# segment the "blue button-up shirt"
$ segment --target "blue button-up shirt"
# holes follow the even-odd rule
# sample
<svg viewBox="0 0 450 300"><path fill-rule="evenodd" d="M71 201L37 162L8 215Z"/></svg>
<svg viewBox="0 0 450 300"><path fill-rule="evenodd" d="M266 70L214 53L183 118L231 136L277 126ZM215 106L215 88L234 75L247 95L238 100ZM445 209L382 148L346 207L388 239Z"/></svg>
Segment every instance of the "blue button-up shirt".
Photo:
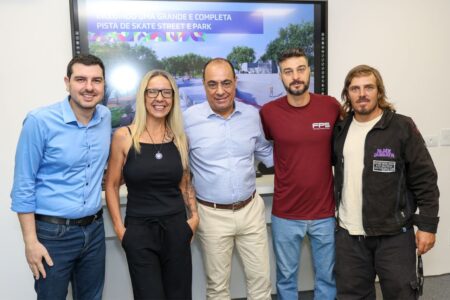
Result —
<svg viewBox="0 0 450 300"><path fill-rule="evenodd" d="M266 140L264 136L258 111L252 106L235 101L235 111L226 118L214 113L207 102L192 106L184 112L185 129L189 142L190 151L189 156L195 190L198 198L216 203L227 204L243 200L249 197L255 189L255 158L269 167L273 165L272 144Z"/></svg>
<svg viewBox="0 0 450 300"><path fill-rule="evenodd" d="M34 213L70 218L78 218L95 214L101 207L101 181L108 156L111 136L111 116L109 110L101 104L97 106L92 118L88 124L84 125L78 122L70 106L68 97L64 101L46 107L37 109L29 113L24 121L16 152L14 182L11 194L12 202L11 209L16 212L23 213Z"/></svg>

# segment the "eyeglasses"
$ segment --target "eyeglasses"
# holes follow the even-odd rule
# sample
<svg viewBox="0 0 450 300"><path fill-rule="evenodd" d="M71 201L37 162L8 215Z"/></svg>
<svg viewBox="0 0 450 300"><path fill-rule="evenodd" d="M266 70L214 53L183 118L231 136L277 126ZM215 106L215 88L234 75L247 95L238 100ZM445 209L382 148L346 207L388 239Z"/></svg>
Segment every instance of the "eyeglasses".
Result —
<svg viewBox="0 0 450 300"><path fill-rule="evenodd" d="M162 97L165 98L172 98L174 92L173 89L160 89L148 88L150 89L146 89L144 92L146 96L152 98L156 98L161 92Z"/></svg>
<svg viewBox="0 0 450 300"><path fill-rule="evenodd" d="M215 90L221 85L223 89L229 89L232 87L233 83L233 81L229 80L225 80L220 82L214 81L208 81L206 84L207 88L211 90Z"/></svg>

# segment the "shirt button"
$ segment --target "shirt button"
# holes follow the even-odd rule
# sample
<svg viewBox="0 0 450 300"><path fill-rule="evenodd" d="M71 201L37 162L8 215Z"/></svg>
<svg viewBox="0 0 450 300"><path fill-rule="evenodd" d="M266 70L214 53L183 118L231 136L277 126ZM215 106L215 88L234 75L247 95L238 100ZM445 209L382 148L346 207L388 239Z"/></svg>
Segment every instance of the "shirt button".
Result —
<svg viewBox="0 0 450 300"><path fill-rule="evenodd" d="M88 186L88 183L86 183L86 186Z"/></svg>
<svg viewBox="0 0 450 300"><path fill-rule="evenodd" d="M88 167L89 169L90 165L89 163L87 167Z"/></svg>

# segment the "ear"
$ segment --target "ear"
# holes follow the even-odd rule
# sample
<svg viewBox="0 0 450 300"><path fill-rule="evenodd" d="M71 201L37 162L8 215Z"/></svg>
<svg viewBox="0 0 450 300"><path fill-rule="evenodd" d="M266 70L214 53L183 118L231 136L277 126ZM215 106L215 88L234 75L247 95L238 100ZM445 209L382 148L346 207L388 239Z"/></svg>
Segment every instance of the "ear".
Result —
<svg viewBox="0 0 450 300"><path fill-rule="evenodd" d="M70 83L70 79L66 76L65 75L64 80L66 87L66 91L69 92L70 88L69 90Z"/></svg>

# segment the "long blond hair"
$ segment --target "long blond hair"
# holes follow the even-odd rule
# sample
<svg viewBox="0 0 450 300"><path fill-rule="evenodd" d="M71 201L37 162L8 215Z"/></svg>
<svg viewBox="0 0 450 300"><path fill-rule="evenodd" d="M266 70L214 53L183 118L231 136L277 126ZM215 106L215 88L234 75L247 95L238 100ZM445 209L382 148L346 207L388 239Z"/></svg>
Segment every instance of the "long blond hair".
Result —
<svg viewBox="0 0 450 300"><path fill-rule="evenodd" d="M174 92L172 106L170 111L166 118L166 125L174 135L174 142L180 154L183 168L186 171L188 167L188 148L186 135L185 135L180 104L178 88L174 79L169 73L163 70L157 70L159 69L150 71L142 78L136 97L136 110L133 122L132 137L133 146L138 154L140 151L140 145L139 141L141 136L144 132L146 127L147 113L145 102L145 91L150 80L155 77L162 76L168 80Z"/></svg>
<svg viewBox="0 0 450 300"><path fill-rule="evenodd" d="M381 109L395 111L394 105L388 101L385 88L382 77L378 70L370 66L366 65L358 65L349 71L346 77L344 82L344 86L341 93L341 98L343 102L343 106L342 109L344 116L353 111L349 95L348 89L350 85L353 78L357 77L366 76L370 76L372 73L376 79L377 88L378 92L378 105Z"/></svg>

